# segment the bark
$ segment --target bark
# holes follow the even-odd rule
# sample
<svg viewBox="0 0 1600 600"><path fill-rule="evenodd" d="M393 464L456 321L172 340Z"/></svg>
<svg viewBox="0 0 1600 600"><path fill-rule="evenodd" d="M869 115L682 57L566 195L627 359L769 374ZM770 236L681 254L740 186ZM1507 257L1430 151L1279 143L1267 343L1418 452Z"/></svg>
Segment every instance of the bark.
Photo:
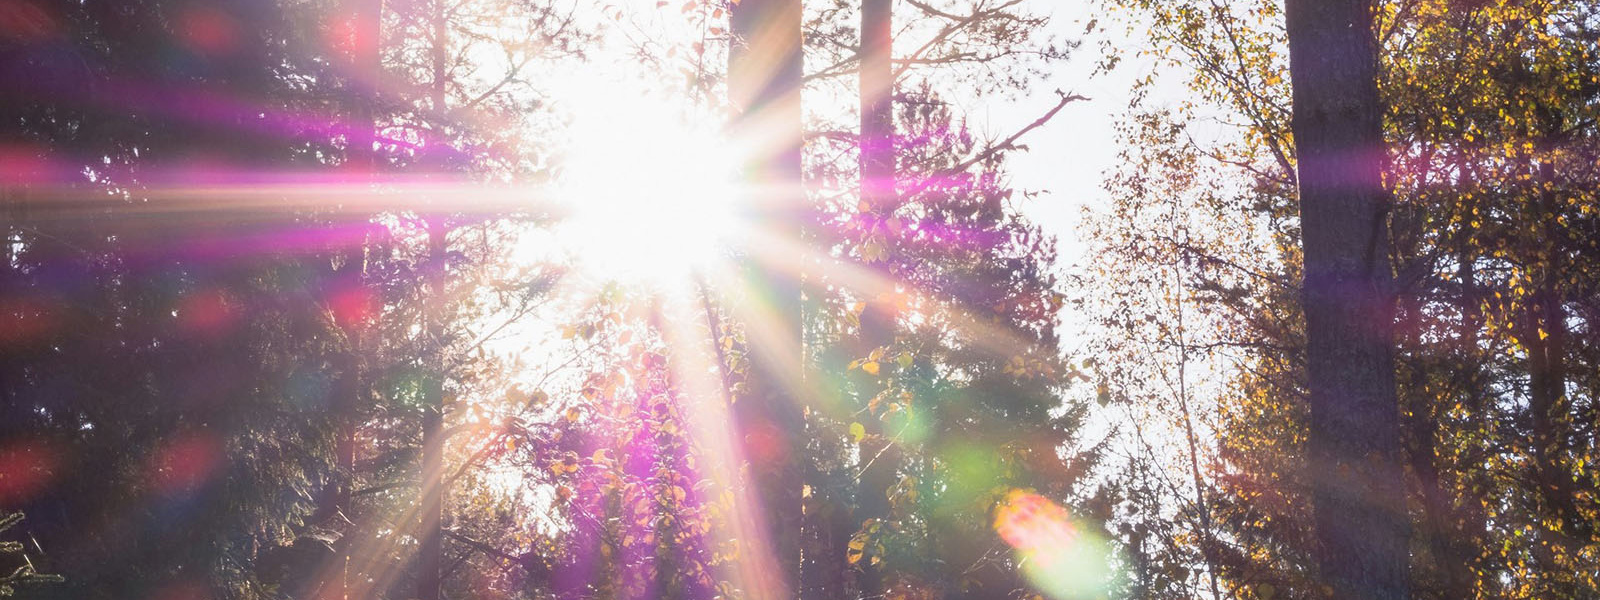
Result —
<svg viewBox="0 0 1600 600"><path fill-rule="evenodd" d="M1310 476L1321 576L1335 598L1408 599L1408 520L1402 468L1399 464L1399 421L1394 359L1394 304L1386 222L1387 198L1382 181L1384 158L1380 105L1376 85L1377 57L1371 0L1288 0L1286 11L1294 108L1292 127L1297 146L1305 278L1303 297L1307 331L1307 371L1310 394Z"/></svg>
<svg viewBox="0 0 1600 600"><path fill-rule="evenodd" d="M354 37L354 45L350 58L352 75L346 85L351 96L349 109L350 115L347 149L349 166L359 174L370 176L378 166L377 154L374 145L377 137L373 122L379 81L381 77L380 39L382 12L382 0L351 0Z"/></svg>
<svg viewBox="0 0 1600 600"><path fill-rule="evenodd" d="M893 257L894 240L885 224L897 207L893 116L892 25L892 0L862 0L859 89L860 103L859 165L861 174L860 195L867 212L862 217L873 226L866 242L881 245L886 255ZM861 470L855 522L858 526L871 519L881 520L890 518L889 491L896 481L900 457L877 415L868 410L861 418L866 432L858 447ZM882 286L877 294L871 290L860 318L860 329L855 354L858 359L894 343L895 312L891 296L893 277L888 260L865 259ZM882 597L888 589L887 564L873 565L870 558L862 561L858 590L863 598ZM856 384L863 403L884 389L880 378L862 371Z"/></svg>
<svg viewBox="0 0 1600 600"><path fill-rule="evenodd" d="M803 511L801 494L804 474L799 467L803 448L798 439L803 423L798 392L804 390L802 366L799 257L786 254L800 247L801 227L808 217L801 180L802 120L800 101L802 62L800 0L745 0L731 5L730 26L734 41L729 53L728 94L738 114L732 131L750 151L744 174L754 193L747 199L758 229L768 236L759 248L752 248L744 269L751 302L760 308L748 314L771 315L770 321L754 325L773 333L751 342L750 392L735 402L732 415L742 442L759 508L743 511L744 527L758 537L745 536L759 556L749 561L742 576L747 594L753 599L792 598L798 589Z"/></svg>
<svg viewBox="0 0 1600 600"><path fill-rule="evenodd" d="M848 597L851 567L845 558L847 546L856 529L849 507L848 499L828 481L814 463L806 467L811 492L805 503L805 544L803 548L799 596L803 600L836 600Z"/></svg>

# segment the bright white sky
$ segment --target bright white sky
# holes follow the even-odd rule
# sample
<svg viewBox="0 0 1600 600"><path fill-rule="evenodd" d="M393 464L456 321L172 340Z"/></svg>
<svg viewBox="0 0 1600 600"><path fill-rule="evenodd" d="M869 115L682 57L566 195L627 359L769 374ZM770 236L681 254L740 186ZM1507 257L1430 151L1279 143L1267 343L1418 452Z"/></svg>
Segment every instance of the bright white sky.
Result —
<svg viewBox="0 0 1600 600"><path fill-rule="evenodd" d="M1105 199L1100 183L1104 172L1112 166L1116 156L1114 122L1125 108L1130 69L1092 76L1099 52L1092 40L1086 40L1067 62L1057 65L1047 80L1038 83L1030 96L1017 101L988 103L982 114L972 115L974 122L994 136L1005 135L1031 122L1056 103L1055 89L1091 98L1068 106L1048 126L1035 130L1022 140L1031 150L1011 155L1008 163L1017 187L1048 192L1024 207L1031 217L1060 237L1063 263L1072 264L1081 252L1074 230L1084 206ZM1065 39L1081 39L1091 8L1088 0L1069 0L1058 4L1051 16L1050 33ZM1035 4L1051 4L1046 0Z"/></svg>
<svg viewBox="0 0 1600 600"><path fill-rule="evenodd" d="M975 124L993 137L1008 135L1039 117L1056 102L1055 89L1090 98L1067 106L1048 126L1032 131L1021 142L1031 150L1013 154L1008 160L1013 182L1020 189L1043 190L1043 194L1022 205L1023 212L1058 238L1058 266L1065 269L1084 262L1086 247L1077 230L1085 209L1106 205L1108 195L1101 185L1107 172L1116 164L1119 147L1114 127L1127 110L1134 79L1150 70L1150 61L1128 57L1112 72L1094 74L1101 53L1100 42L1108 38L1121 50L1130 51L1145 41L1129 36L1122 25L1101 17L1097 30L1085 36L1086 25L1095 18L1096 0L1032 0L1035 10L1050 10L1050 33L1061 38L1083 42L1068 61L1057 65L1047 79L1038 83L1030 96L1013 102L997 101L982 103L987 108L971 116ZM1075 350L1069 334L1086 326L1069 310L1063 317L1069 333L1064 351ZM1055 4L1053 10L1038 8Z"/></svg>
<svg viewBox="0 0 1600 600"><path fill-rule="evenodd" d="M1100 27L1086 35L1086 24L1094 18L1097 0L1029 0L1025 9L1050 15L1049 34L1060 40L1081 40L1082 44L1069 60L1053 65L1051 74L1034 84L1031 93L1019 98L962 98L961 89L944 91L967 110L966 118L979 134L1000 139L1027 125L1057 103L1056 89L1090 98L1065 107L1049 125L1032 131L1021 142L1031 150L1013 153L1007 162L1011 181L1017 189L1042 191L1041 195L1021 202L1021 210L1059 240L1059 268L1068 269L1083 262L1086 245L1076 228L1086 207L1104 206L1107 197L1101 183L1118 158L1115 125L1127 110L1132 80L1150 70L1149 61L1127 56L1114 72L1095 74L1103 40L1112 39L1114 47L1127 51L1146 42L1109 19L1099 19ZM684 122L674 123L671 97L661 93L662 65L646 65L629 55L631 49L648 40L671 43L672 37L685 35L686 23L674 4L662 9L652 0L617 0L626 10L620 21L592 12L600 5L578 0L592 22L606 28L602 43L588 50L592 62L548 75L548 89L558 109L572 116L572 131L611 131L628 139L607 141L611 148L631 148L623 157L613 150L596 159L611 165L621 162L680 162L692 155L672 141L685 139ZM1070 311L1065 315L1068 353L1076 349L1070 332L1083 332L1084 323ZM625 126L616 119L628 113L646 116ZM597 190L568 190L570 196L597 196ZM575 171L568 175L583 180L597 179ZM583 249L580 254L595 255L595 251Z"/></svg>
<svg viewBox="0 0 1600 600"><path fill-rule="evenodd" d="M1123 51L1143 40L1131 39L1121 25L1107 25L1109 19L1100 19L1100 28L1085 38L1085 26L1093 17L1095 0L1030 0L1027 9L1051 15L1049 33L1058 38L1084 42L1070 59L1054 66L1054 72L1034 86L1031 94L1017 99L979 98L962 102L971 111L967 116L978 131L998 139L1032 122L1055 104L1057 89L1091 98L1068 106L1048 125L1033 131L1021 141L1031 150L1012 154L1008 163L1012 180L1018 188L1047 192L1022 206L1026 213L1060 239L1061 266L1069 266L1079 261L1084 250L1075 230L1084 207L1102 204L1106 197L1100 182L1118 158L1114 125L1127 109L1132 80L1149 69L1149 63L1127 58L1114 72L1092 75L1100 56L1100 40L1110 36ZM651 101L630 93L626 99L611 98L609 102L595 103L590 100L609 93L594 86L593 71L605 71L609 80L660 77L652 68L620 55L630 43L651 36L640 31L675 24L675 11L663 18L653 1L621 2L633 8L625 24L609 23L606 49L594 54L585 85L553 90L556 99L577 110L576 118L610 118L618 101ZM950 95L959 96L961 90L947 90Z"/></svg>

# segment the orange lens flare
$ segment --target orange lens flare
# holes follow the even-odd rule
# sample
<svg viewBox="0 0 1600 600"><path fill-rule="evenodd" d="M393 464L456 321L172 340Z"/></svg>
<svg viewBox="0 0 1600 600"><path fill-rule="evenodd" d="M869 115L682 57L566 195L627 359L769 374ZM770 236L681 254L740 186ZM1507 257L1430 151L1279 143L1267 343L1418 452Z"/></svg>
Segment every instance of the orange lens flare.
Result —
<svg viewBox="0 0 1600 600"><path fill-rule="evenodd" d="M1067 510L1044 496L1024 490L1012 490L995 508L994 527L999 536L1015 550L1023 572L1029 582L1049 597L1058 600L1101 597L1105 594L1111 580L1108 546L1104 538L1073 519Z"/></svg>

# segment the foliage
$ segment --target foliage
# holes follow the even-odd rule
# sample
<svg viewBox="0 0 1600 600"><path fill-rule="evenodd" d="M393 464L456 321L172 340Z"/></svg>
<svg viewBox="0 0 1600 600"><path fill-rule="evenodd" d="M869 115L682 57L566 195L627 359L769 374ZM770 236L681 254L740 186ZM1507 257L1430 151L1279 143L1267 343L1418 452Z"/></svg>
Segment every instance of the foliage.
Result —
<svg viewBox="0 0 1600 600"><path fill-rule="evenodd" d="M1594 552L1594 510L1583 490L1594 484L1579 464L1589 464L1587 415L1593 412L1591 328L1586 317L1594 252L1577 241L1591 224L1594 117L1593 8L1584 3L1395 2L1379 4L1383 99L1388 106L1390 224L1397 282L1401 413L1411 499L1413 588L1421 597L1580 597L1594 593L1594 573L1578 557ZM1108 332L1107 350L1125 358L1105 369L1110 397L1144 411L1174 396L1148 386L1151 377L1172 377L1181 358L1212 379L1203 388L1204 418L1217 431L1216 445L1201 449L1205 472L1198 480L1165 488L1151 506L1131 509L1125 529L1164 530L1165 543L1146 572L1173 572L1175 566L1206 565L1146 595L1188 595L1206 571L1222 576L1225 592L1245 597L1315 597L1305 478L1317 476L1302 461L1305 427L1296 207L1281 32L1274 3L1229 4L1116 2L1110 6L1151 25L1158 55L1189 74L1181 87L1192 99L1173 113L1139 108L1126 125L1129 166L1110 182L1115 205L1099 219L1098 238L1108 240L1091 283L1132 292L1099 310ZM1133 516L1148 511L1185 517L1177 527ZM1169 282L1160 294L1144 294L1153 270ZM1215 524L1216 547L1204 547L1206 518ZM1184 457L1181 446L1140 460ZM1186 328L1192 341L1174 343L1170 333ZM1144 86L1148 95L1166 86L1152 77ZM1209 503L1195 505L1195 485Z"/></svg>
<svg viewBox="0 0 1600 600"><path fill-rule="evenodd" d="M64 580L60 575L39 573L27 556L25 542L8 540L0 542L0 556L21 557L21 564L13 567L10 563L5 566L10 572L0 576L0 596L14 596L19 586L27 586L45 583L57 583ZM14 528L23 518L23 513L8 513L0 517L0 533Z"/></svg>

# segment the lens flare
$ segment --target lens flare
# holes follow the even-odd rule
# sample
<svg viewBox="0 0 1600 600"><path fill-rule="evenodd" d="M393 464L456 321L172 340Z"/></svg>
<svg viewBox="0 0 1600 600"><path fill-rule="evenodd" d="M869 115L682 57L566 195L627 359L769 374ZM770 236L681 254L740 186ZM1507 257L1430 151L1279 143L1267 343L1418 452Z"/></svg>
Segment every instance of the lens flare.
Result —
<svg viewBox="0 0 1600 600"><path fill-rule="evenodd" d="M994 526L996 531L1016 552L1024 574L1032 584L1054 600L1070 600L1104 597L1111 579L1110 574L1109 546L1104 538L1073 519L1065 508L1036 493L1013 489L995 509Z"/></svg>

